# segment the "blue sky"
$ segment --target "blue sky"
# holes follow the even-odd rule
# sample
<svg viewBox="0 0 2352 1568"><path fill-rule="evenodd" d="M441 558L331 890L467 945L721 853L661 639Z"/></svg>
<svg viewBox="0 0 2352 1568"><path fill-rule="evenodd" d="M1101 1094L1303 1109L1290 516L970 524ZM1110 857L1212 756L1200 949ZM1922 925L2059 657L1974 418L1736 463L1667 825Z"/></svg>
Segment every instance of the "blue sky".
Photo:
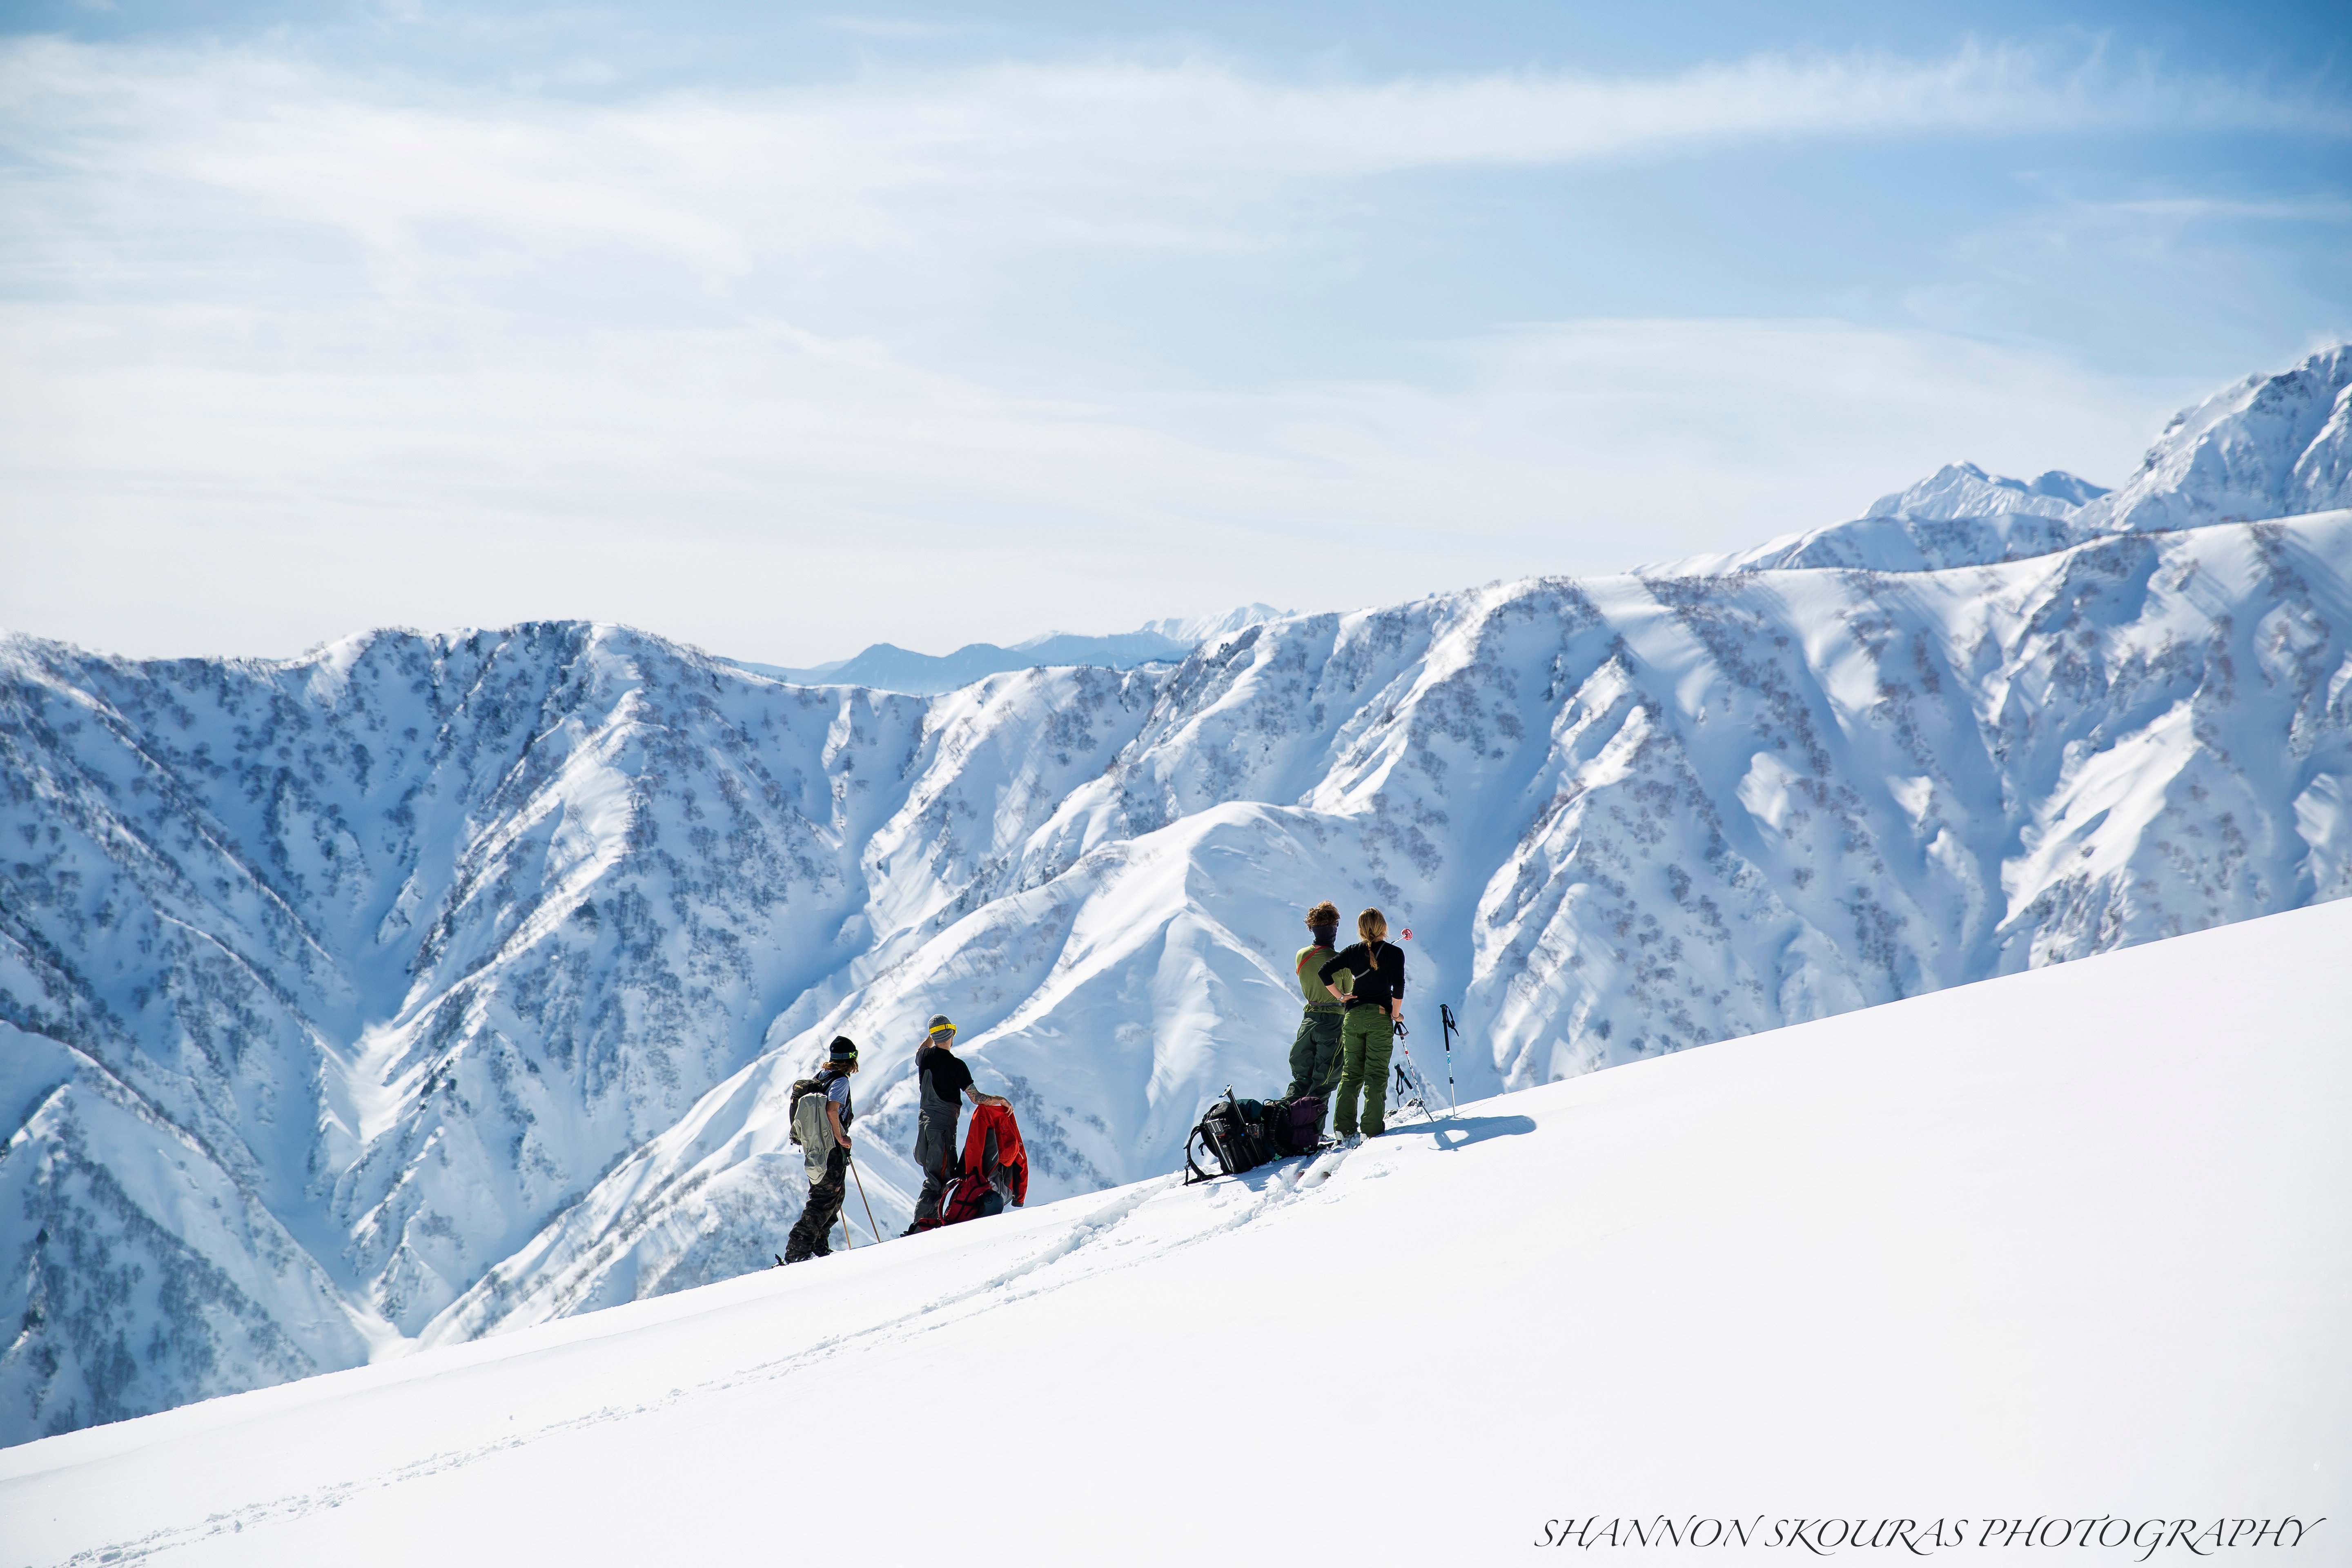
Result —
<svg viewBox="0 0 2352 1568"><path fill-rule="evenodd" d="M284 653L373 624L455 626L560 615L628 621L746 658L813 663L881 639L930 650L1265 601L1302 609L1350 608L1535 571L1606 572L1838 520L1949 459L2119 481L2174 406L2352 331L2352 30L2339 6L1419 6L520 7L92 5L13 6L0 67L0 625L130 653Z"/></svg>

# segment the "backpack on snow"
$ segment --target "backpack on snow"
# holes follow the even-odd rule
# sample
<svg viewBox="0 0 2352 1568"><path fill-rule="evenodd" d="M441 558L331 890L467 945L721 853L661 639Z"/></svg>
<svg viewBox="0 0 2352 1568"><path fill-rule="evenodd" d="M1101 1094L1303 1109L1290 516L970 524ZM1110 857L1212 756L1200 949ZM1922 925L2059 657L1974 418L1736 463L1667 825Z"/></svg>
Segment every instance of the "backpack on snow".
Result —
<svg viewBox="0 0 2352 1568"><path fill-rule="evenodd" d="M1017 1207L1024 1201L1028 1182L1028 1163L1016 1122L1009 1108L985 1105L976 1111L960 1163L950 1166L947 1183L941 1193L935 1226L942 1226L1001 1214L1009 1204ZM918 1229L932 1228L918 1221Z"/></svg>
<svg viewBox="0 0 2352 1568"><path fill-rule="evenodd" d="M1212 1104L1190 1135L1185 1147L1186 1184L1213 1179L1214 1174L1239 1174L1282 1156L1265 1124L1265 1102L1237 1100L1229 1086L1223 1099ZM1193 1144L1202 1144L1204 1152L1215 1158L1222 1170L1213 1173L1202 1170L1194 1158Z"/></svg>
<svg viewBox="0 0 2352 1568"><path fill-rule="evenodd" d="M1328 1102L1325 1094L1307 1093L1289 1100L1265 1102L1261 1122L1277 1158L1310 1153L1321 1147L1323 1121Z"/></svg>
<svg viewBox="0 0 2352 1568"><path fill-rule="evenodd" d="M1000 1214L1004 1206L1004 1197L987 1178L967 1171L953 1177L941 1194L938 1225L942 1226Z"/></svg>

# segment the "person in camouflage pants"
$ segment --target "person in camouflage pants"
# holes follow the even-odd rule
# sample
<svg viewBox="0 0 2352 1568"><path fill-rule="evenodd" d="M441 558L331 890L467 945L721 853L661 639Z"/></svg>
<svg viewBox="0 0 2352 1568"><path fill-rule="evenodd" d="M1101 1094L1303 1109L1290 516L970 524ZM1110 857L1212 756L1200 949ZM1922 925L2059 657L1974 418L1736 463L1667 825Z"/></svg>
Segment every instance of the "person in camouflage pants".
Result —
<svg viewBox="0 0 2352 1568"><path fill-rule="evenodd" d="M786 1264L830 1255L829 1234L838 1219L845 1195L847 1150L836 1146L827 1153L823 1175L811 1186L802 1216L791 1229L782 1259Z"/></svg>
<svg viewBox="0 0 2352 1568"><path fill-rule="evenodd" d="M848 1081L858 1067L856 1046L845 1037L837 1037L832 1044L826 1067L818 1074L816 1092L824 1095L824 1142L821 1171L814 1149L803 1150L812 1180L803 1214L791 1230L780 1261L787 1264L830 1255L829 1233L839 1218L845 1197L851 1143L849 1127L856 1118Z"/></svg>

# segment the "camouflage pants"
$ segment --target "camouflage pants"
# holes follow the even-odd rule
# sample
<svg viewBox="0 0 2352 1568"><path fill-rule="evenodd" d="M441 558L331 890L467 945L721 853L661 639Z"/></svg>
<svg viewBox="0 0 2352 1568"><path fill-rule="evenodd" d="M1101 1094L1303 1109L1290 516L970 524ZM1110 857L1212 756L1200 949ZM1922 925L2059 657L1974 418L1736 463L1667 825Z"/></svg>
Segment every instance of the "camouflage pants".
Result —
<svg viewBox="0 0 2352 1568"><path fill-rule="evenodd" d="M847 1152L836 1145L827 1155L823 1176L812 1185L803 1215L791 1230L783 1257L787 1264L830 1254L829 1234L839 1216L845 1194Z"/></svg>

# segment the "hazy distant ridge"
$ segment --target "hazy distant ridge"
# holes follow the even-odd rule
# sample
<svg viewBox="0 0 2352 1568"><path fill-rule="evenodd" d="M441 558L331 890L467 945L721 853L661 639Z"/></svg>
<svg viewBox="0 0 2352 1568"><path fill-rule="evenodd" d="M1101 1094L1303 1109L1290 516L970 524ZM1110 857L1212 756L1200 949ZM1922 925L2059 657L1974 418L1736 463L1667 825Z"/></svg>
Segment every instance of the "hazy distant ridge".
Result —
<svg viewBox="0 0 2352 1568"><path fill-rule="evenodd" d="M873 644L852 658L800 669L733 660L740 668L795 683L851 685L919 695L934 695L952 691L991 675L1042 667L1087 666L1121 669L1182 659L1208 637L1229 634L1285 614L1259 603L1208 617L1159 619L1134 632L1095 637L1053 632L1008 647L984 643L969 644L945 656L924 655L887 643Z"/></svg>

